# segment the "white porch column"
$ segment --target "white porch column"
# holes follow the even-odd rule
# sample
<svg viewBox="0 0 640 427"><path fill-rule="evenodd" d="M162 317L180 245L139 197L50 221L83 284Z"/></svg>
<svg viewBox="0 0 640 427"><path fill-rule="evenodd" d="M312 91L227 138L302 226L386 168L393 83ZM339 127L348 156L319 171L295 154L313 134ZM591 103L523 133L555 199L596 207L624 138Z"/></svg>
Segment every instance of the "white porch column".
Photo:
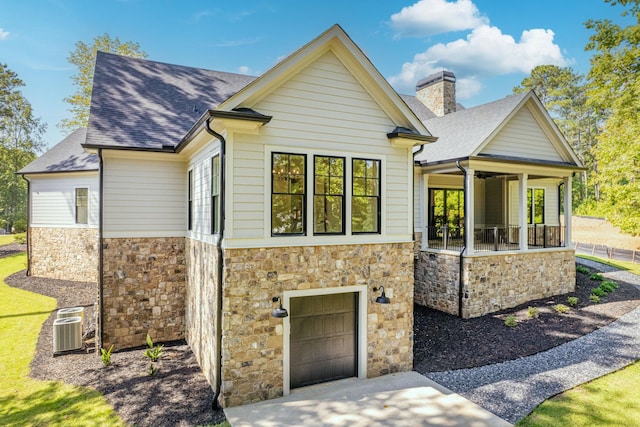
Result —
<svg viewBox="0 0 640 427"><path fill-rule="evenodd" d="M475 169L467 169L465 180L466 194L464 195L465 199L465 214L464 226L465 228L465 238L466 254L469 255L474 253L474 234L475 220L474 216L475 208L475 190L474 186L475 180L474 181Z"/></svg>
<svg viewBox="0 0 640 427"><path fill-rule="evenodd" d="M520 228L519 239L519 249L524 251L528 250L528 235L527 212L527 190L528 174L524 173L518 175L519 195L518 224Z"/></svg>
<svg viewBox="0 0 640 427"><path fill-rule="evenodd" d="M421 198L422 204L421 208L422 224L422 241L421 245L422 249L426 249L428 246L428 227L430 218L429 217L430 214L429 209L429 174L423 174L422 177Z"/></svg>
<svg viewBox="0 0 640 427"><path fill-rule="evenodd" d="M572 247L572 235L571 231L572 225L571 221L572 215L572 177L570 176L564 178L564 213L565 235L565 247L569 248Z"/></svg>

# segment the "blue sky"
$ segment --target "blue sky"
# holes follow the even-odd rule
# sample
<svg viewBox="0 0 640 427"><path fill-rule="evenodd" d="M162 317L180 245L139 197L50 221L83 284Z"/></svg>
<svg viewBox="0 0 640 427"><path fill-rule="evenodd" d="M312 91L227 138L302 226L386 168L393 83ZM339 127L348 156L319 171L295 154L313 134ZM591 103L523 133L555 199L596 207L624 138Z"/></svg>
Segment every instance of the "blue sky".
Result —
<svg viewBox="0 0 640 427"><path fill-rule="evenodd" d="M378 69L400 93L413 93L417 81L433 72L445 69L453 71L458 79L458 102L470 107L504 97L537 65L549 63L572 68L582 74L588 71L591 53L583 51L590 34L584 25L585 20L607 18L624 25L620 7L614 7L601 0L464 0L342 1L326 0L315 2L268 0L223 2L219 1L119 0L82 1L72 0L0 0L0 62L5 63L26 83L23 93L32 104L36 115L49 125L44 141L51 147L65 136L56 126L67 115L68 106L62 99L74 93L71 77L77 70L66 61L77 41L91 42L95 36L106 33L121 40L138 42L152 60L230 72L259 75L334 24L339 23L369 57Z"/></svg>

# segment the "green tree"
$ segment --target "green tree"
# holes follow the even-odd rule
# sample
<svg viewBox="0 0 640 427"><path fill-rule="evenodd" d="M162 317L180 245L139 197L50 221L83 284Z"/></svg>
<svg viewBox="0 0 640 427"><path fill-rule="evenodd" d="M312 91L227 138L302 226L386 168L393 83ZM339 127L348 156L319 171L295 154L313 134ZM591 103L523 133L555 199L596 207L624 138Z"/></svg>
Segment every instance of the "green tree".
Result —
<svg viewBox="0 0 640 427"><path fill-rule="evenodd" d="M614 6L621 6L625 9L620 13L634 22L624 28L608 19L587 21L586 27L594 31L585 49L594 51L588 76L589 84L588 89L589 103L607 116L598 139L598 144L595 156L598 163L598 173L597 177L602 193L602 201L601 206L609 220L625 232L636 235L640 234L640 151L638 114L640 114L640 0L604 0Z"/></svg>
<svg viewBox="0 0 640 427"><path fill-rule="evenodd" d="M75 46L75 50L71 53L68 59L70 63L74 65L78 68L78 73L71 77L76 88L76 92L71 96L64 99L70 106L69 110L71 114L70 118L63 119L59 125L60 129L68 133L70 133L81 127L86 127L88 122L96 56L98 51L117 54L137 58L146 58L147 54L141 50L139 44L131 41L123 43L117 37L113 39L106 33L102 35L95 37L91 46L82 41L78 41Z"/></svg>
<svg viewBox="0 0 640 427"><path fill-rule="evenodd" d="M521 93L528 90L534 91L550 114L587 169L581 174L577 174L574 180L574 208L587 200L597 199L599 194L597 183L593 178L597 165L593 156L600 118L594 109L587 104L585 77L568 67L560 67L553 65L542 65L534 68L529 76L522 80L521 84L513 89L513 93Z"/></svg>
<svg viewBox="0 0 640 427"><path fill-rule="evenodd" d="M42 136L46 125L38 118L34 117L31 105L24 97L19 88L25 85L15 73L4 64L0 64L0 110L2 114L0 118L0 219L9 231L20 222L26 226L26 183L15 173L33 160L44 147Z"/></svg>

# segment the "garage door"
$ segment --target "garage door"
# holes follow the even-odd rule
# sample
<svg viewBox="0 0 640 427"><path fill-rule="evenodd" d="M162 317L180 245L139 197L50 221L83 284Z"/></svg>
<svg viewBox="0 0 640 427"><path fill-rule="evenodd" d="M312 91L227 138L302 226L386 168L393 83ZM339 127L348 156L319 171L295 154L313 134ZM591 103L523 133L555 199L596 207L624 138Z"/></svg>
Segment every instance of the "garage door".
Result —
<svg viewBox="0 0 640 427"><path fill-rule="evenodd" d="M290 303L291 314L290 323L290 387L292 388L356 376L357 355L356 312L356 306L357 297L356 293L342 293L318 296L291 298Z"/></svg>

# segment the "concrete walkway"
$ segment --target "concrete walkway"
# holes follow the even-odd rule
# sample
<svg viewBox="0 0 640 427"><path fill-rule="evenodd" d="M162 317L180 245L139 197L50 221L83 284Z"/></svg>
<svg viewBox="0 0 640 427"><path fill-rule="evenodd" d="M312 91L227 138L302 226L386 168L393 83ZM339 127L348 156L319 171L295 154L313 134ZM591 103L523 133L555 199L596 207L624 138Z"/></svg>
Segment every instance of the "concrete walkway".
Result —
<svg viewBox="0 0 640 427"><path fill-rule="evenodd" d="M498 427L511 425L488 411L441 386L416 372L405 372L364 380L354 378L312 386L297 390L288 396L243 406L225 409L226 418L233 427L329 426L360 427L393 427L437 426Z"/></svg>

